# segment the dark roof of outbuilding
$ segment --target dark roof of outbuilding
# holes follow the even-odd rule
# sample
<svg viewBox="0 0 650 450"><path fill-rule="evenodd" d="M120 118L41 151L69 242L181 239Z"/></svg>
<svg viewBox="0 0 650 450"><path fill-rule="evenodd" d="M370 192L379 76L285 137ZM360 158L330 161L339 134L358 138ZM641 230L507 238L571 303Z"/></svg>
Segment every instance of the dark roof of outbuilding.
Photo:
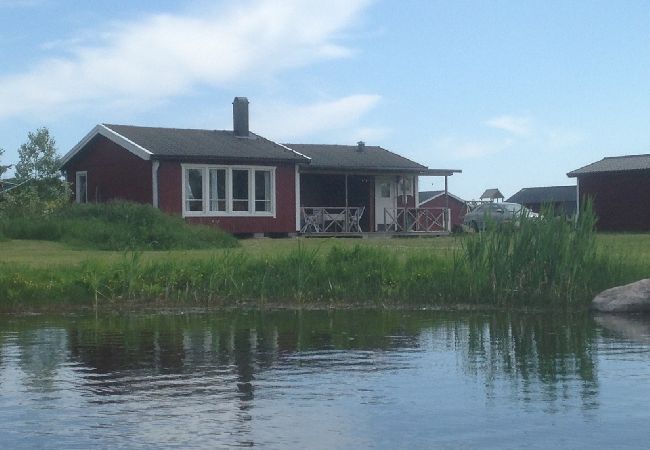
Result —
<svg viewBox="0 0 650 450"><path fill-rule="evenodd" d="M431 199L439 196L444 195L445 190L437 190L433 191L420 191L418 195L419 195L419 203L421 204ZM465 203L465 200L462 199L449 192L447 192L450 198L453 198L460 202Z"/></svg>
<svg viewBox="0 0 650 450"><path fill-rule="evenodd" d="M420 191L419 194L419 199L420 203L424 202L430 199L438 196L444 194L444 190L438 190L434 191Z"/></svg>
<svg viewBox="0 0 650 450"><path fill-rule="evenodd" d="M250 132L249 137L236 137L233 131L219 130L185 129L104 124L104 126L152 153L152 157L169 158L202 158L287 160L307 163L308 159L286 147Z"/></svg>
<svg viewBox="0 0 650 450"><path fill-rule="evenodd" d="M426 171L427 167L378 146L364 146L362 152L357 145L331 145L309 144L283 144L288 147L311 158L309 169L339 169L362 170L402 170L412 172Z"/></svg>
<svg viewBox="0 0 650 450"><path fill-rule="evenodd" d="M576 186L550 186L548 187L531 187L522 189L508 199L507 202L511 202L523 204L537 204L563 202L576 202Z"/></svg>
<svg viewBox="0 0 650 450"><path fill-rule="evenodd" d="M581 168L571 171L566 175L570 177L575 177L579 175L585 174L605 172L615 172L637 170L645 170L650 169L650 154L644 154L642 155L632 155L612 157L606 157L599 161L590 164Z"/></svg>
<svg viewBox="0 0 650 450"><path fill-rule="evenodd" d="M492 188L494 189L488 189L481 195L480 199L492 199L490 200L499 199L503 199L504 197L502 193L496 188Z"/></svg>

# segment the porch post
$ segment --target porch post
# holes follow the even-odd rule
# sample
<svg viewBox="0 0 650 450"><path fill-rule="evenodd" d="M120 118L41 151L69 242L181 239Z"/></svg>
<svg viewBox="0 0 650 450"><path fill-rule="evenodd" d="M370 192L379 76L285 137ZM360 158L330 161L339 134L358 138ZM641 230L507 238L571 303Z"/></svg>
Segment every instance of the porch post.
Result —
<svg viewBox="0 0 650 450"><path fill-rule="evenodd" d="M451 216L449 208L448 186L448 177L446 174L444 178L445 192L445 198L446 210L445 212L447 221L446 225L447 231L451 231Z"/></svg>
<svg viewBox="0 0 650 450"><path fill-rule="evenodd" d="M345 222L344 231L347 232L348 230L349 217L348 216L348 175L346 172L345 177Z"/></svg>
<svg viewBox="0 0 650 450"><path fill-rule="evenodd" d="M402 198L404 210L403 219L403 227L402 229L405 233L407 230L407 217L406 219L407 211L407 204L406 183L406 175L402 175L401 181L402 193ZM398 190L399 188L399 183L398 185Z"/></svg>

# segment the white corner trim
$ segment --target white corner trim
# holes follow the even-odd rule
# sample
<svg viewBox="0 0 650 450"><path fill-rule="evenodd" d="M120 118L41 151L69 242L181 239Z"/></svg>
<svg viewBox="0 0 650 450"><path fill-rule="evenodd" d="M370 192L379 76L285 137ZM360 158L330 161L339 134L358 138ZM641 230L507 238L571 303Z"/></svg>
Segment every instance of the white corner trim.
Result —
<svg viewBox="0 0 650 450"><path fill-rule="evenodd" d="M159 208L159 202L158 181L158 171L160 163L157 159L152 162L152 204L154 208Z"/></svg>
<svg viewBox="0 0 650 450"><path fill-rule="evenodd" d="M135 155L145 160L150 160L153 153L102 124L98 124L87 134L67 153L63 157L60 164L64 165L85 147L91 139L98 135L101 135L124 148Z"/></svg>
<svg viewBox="0 0 650 450"><path fill-rule="evenodd" d="M301 228L301 215L300 206L301 202L300 195L300 174L298 165L295 165L295 173L294 177L295 181L295 197L296 227L296 231L299 232Z"/></svg>

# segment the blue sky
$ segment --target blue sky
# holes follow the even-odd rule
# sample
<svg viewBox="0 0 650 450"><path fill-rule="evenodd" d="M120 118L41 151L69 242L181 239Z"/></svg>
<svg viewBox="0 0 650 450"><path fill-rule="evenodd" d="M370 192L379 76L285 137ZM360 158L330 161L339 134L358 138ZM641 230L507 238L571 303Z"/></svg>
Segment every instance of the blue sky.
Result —
<svg viewBox="0 0 650 450"><path fill-rule="evenodd" d="M231 103L234 96L247 96L251 102L251 130L280 142L353 144L359 140L382 146L433 168L459 168L464 172L450 178L450 191L466 199L477 198L486 188L497 187L508 197L523 187L574 184L565 173L606 156L650 152L650 1L479 1L299 0L187 1L106 1L0 0L0 146L6 150L1 163L16 163L17 150L29 131L47 125L63 155L97 123L110 123L220 129L231 129ZM421 190L443 188L440 178L422 179Z"/></svg>

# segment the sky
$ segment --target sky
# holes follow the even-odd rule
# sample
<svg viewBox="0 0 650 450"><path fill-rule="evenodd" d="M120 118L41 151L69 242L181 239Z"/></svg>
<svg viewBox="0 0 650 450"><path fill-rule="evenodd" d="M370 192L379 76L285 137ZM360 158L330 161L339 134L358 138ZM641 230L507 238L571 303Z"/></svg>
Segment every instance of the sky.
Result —
<svg viewBox="0 0 650 450"><path fill-rule="evenodd" d="M449 179L449 191L465 199L477 199L486 188L499 188L507 198L523 187L576 184L566 173L607 156L650 153L650 1L560 1L312 0L154 1L0 0L0 145L5 151L0 164L16 163L18 147L26 141L28 132L48 126L62 156L98 123L232 130L232 101L235 96L249 97L251 130L278 142L309 143L379 145L432 168L461 169ZM443 189L442 178L421 178L420 190Z"/></svg>

